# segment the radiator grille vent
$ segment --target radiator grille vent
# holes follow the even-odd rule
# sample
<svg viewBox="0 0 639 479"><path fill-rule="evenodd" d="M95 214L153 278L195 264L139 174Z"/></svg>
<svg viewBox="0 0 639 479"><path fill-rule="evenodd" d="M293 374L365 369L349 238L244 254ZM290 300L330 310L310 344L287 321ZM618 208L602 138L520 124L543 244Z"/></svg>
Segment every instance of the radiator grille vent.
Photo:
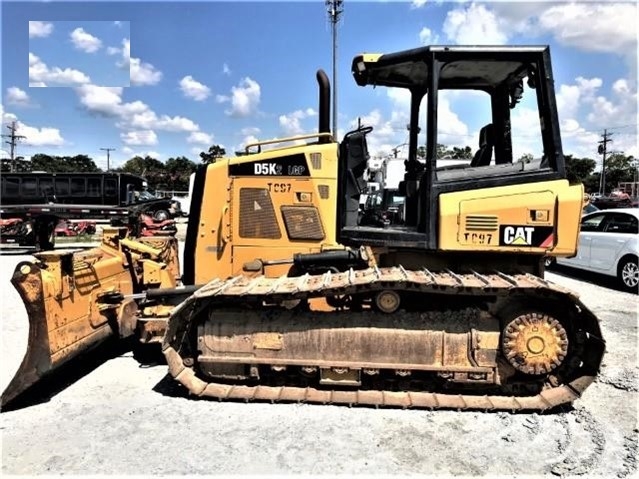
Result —
<svg viewBox="0 0 639 479"><path fill-rule="evenodd" d="M240 191L240 199L239 236L245 238L254 238L277 239L281 238L281 233L276 218L272 202L268 190L260 188L242 188Z"/></svg>
<svg viewBox="0 0 639 479"><path fill-rule="evenodd" d="M321 199L328 199L329 197L329 186L327 185L318 185L318 189L319 195Z"/></svg>
<svg viewBox="0 0 639 479"><path fill-rule="evenodd" d="M311 153L310 156L311 165L313 169L318 170L316 169L321 169L321 163L322 157L321 153Z"/></svg>
<svg viewBox="0 0 639 479"><path fill-rule="evenodd" d="M317 209L314 207L290 206L283 206L281 209L285 225L289 239L306 240L321 240L325 238L324 233L320 218Z"/></svg>
<svg viewBox="0 0 639 479"><path fill-rule="evenodd" d="M498 229L498 217L494 216L484 215L468 215L465 219L465 230L489 231L493 231Z"/></svg>

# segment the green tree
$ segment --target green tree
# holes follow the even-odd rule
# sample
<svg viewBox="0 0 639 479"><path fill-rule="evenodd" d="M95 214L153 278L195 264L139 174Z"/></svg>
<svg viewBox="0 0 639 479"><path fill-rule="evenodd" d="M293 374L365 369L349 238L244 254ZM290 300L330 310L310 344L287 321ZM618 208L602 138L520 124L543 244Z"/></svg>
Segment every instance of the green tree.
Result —
<svg viewBox="0 0 639 479"><path fill-rule="evenodd" d="M15 165L15 172L26 172L31 171L31 165L29 161L26 160L21 156L16 157L14 162L9 158L0 159L0 172L5 173L11 172L12 168L12 164Z"/></svg>
<svg viewBox="0 0 639 479"><path fill-rule="evenodd" d="M527 154L523 154L517 161L516 159L516 163L522 163L527 164L531 162L534 159L532 154L528 153L525 153Z"/></svg>
<svg viewBox="0 0 639 479"><path fill-rule="evenodd" d="M622 153L614 153L607 158L605 164L606 172L605 170L606 193L609 193L616 188L620 182L630 182L634 181L637 168L639 166L637 160L632 156L628 156Z"/></svg>
<svg viewBox="0 0 639 479"><path fill-rule="evenodd" d="M566 173L567 178L571 184L586 183L586 181L593 173L596 166L596 161L588 158L576 158L571 155L565 155L564 158L565 159Z"/></svg>
<svg viewBox="0 0 639 479"><path fill-rule="evenodd" d="M451 149L446 145L438 143L436 150L437 158L462 158L460 159L468 158L472 158L472 152L468 146L463 148L453 147L455 148ZM425 146L421 146L417 148L417 157L420 158L425 159L427 155L427 150Z"/></svg>
<svg viewBox="0 0 639 479"><path fill-rule="evenodd" d="M201 152L199 155L203 163L208 164L215 163L216 160L225 156L226 152L224 148L219 145L212 145L207 152Z"/></svg>
<svg viewBox="0 0 639 479"><path fill-rule="evenodd" d="M452 158L457 159L471 159L473 158L473 154L472 150L470 146L466 146L462 148L458 147L453 147L452 154L451 153Z"/></svg>
<svg viewBox="0 0 639 479"><path fill-rule="evenodd" d="M98 172L102 171L95 163L93 159L86 155L82 154L73 156L55 157L59 160L58 167L58 172Z"/></svg>
<svg viewBox="0 0 639 479"><path fill-rule="evenodd" d="M97 166L92 158L83 154L72 156L53 156L41 153L31 156L31 171L60 172L97 172L101 171Z"/></svg>
<svg viewBox="0 0 639 479"><path fill-rule="evenodd" d="M188 191L190 175L197 170L198 165L190 160L183 156L175 158L171 157L165 162L165 170L172 185L174 186L170 189Z"/></svg>
<svg viewBox="0 0 639 479"><path fill-rule="evenodd" d="M166 189L169 185L169 178L166 172L165 164L158 160L147 155L143 157L136 156L127 161L122 167L118 168L117 171L132 173L146 178L149 184L149 188L153 190L158 189Z"/></svg>

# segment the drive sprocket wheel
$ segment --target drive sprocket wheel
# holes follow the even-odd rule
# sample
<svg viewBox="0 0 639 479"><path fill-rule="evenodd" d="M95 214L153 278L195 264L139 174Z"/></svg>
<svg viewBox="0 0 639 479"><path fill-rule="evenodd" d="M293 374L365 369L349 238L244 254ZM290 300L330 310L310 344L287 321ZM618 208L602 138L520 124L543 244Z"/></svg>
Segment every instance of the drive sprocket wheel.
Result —
<svg viewBox="0 0 639 479"><path fill-rule="evenodd" d="M519 316L508 323L504 329L502 343L503 352L506 358L514 368L526 374L539 375L548 373L560 366L567 354L569 341L565 330L559 321L548 315L540 313L527 313Z"/></svg>

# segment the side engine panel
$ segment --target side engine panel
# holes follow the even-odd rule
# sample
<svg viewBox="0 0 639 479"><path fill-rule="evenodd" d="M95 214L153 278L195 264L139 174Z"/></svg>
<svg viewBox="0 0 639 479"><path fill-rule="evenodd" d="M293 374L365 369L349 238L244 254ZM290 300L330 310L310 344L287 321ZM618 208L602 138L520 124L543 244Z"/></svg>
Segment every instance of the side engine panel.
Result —
<svg viewBox="0 0 639 479"><path fill-rule="evenodd" d="M488 252L549 254L560 256L574 255L576 251L583 198L583 185L570 186L566 180L555 180L542 182L440 194L440 212L438 238L439 249L446 251L484 251Z"/></svg>

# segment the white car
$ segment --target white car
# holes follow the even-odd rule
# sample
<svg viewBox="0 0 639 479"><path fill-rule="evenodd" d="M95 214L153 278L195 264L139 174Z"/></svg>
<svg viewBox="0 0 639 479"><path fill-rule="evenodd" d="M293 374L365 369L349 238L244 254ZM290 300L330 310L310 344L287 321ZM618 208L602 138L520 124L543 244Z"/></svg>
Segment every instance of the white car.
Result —
<svg viewBox="0 0 639 479"><path fill-rule="evenodd" d="M556 258L557 264L594 272L618 278L621 287L630 292L637 292L639 281L639 268L638 264L639 252L638 234L639 230L639 208L619 208L595 211L582 217L577 255L572 258Z"/></svg>

